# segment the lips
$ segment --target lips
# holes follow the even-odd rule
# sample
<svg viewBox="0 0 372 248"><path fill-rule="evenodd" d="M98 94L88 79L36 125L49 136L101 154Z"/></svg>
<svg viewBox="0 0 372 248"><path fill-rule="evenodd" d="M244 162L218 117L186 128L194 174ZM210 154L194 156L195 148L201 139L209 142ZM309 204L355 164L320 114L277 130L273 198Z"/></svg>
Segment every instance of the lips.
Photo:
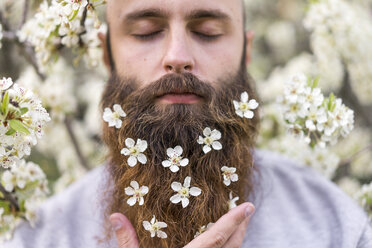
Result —
<svg viewBox="0 0 372 248"><path fill-rule="evenodd" d="M200 102L202 99L202 97L196 94L188 92L169 92L171 93L167 93L160 96L158 96L158 100L160 103L169 104L194 104Z"/></svg>

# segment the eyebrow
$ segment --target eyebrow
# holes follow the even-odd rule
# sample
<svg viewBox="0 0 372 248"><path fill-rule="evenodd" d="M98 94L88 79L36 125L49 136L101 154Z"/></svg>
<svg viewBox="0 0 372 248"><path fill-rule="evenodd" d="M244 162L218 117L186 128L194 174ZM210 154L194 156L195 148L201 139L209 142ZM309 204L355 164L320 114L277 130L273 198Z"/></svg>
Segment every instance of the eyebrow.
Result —
<svg viewBox="0 0 372 248"><path fill-rule="evenodd" d="M138 10L125 15L121 18L126 22L132 22L140 19L153 18L166 18L170 17L170 13L167 11L163 9L159 8L145 8L147 9ZM197 10L193 10L186 14L185 20L191 20L207 18L223 20L231 20L231 18L225 13L220 10L216 9L201 9Z"/></svg>

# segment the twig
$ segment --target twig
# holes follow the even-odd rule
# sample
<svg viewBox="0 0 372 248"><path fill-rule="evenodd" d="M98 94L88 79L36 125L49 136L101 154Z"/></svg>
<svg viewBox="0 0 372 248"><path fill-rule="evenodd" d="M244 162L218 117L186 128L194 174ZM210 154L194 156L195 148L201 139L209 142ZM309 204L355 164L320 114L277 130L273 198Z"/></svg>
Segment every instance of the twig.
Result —
<svg viewBox="0 0 372 248"><path fill-rule="evenodd" d="M17 201L10 193L6 191L4 187L3 187L1 183L0 186L0 190L2 194L3 194L5 199L9 201L14 207L16 211L19 211L20 209L19 205Z"/></svg>
<svg viewBox="0 0 372 248"><path fill-rule="evenodd" d="M29 0L24 0L23 12L22 17L21 24L20 22L19 28L21 28L25 23L27 19L27 15L29 7Z"/></svg>
<svg viewBox="0 0 372 248"><path fill-rule="evenodd" d="M343 166L351 163L361 154L370 150L372 151L372 144L369 144L369 145L358 151L349 157L345 159L342 160L339 164L339 166Z"/></svg>
<svg viewBox="0 0 372 248"><path fill-rule="evenodd" d="M75 149L76 154L81 164L86 170L90 170L90 167L87 162L82 153L79 145L75 134L71 125L71 120L69 116L66 116L64 122L70 138L72 142Z"/></svg>

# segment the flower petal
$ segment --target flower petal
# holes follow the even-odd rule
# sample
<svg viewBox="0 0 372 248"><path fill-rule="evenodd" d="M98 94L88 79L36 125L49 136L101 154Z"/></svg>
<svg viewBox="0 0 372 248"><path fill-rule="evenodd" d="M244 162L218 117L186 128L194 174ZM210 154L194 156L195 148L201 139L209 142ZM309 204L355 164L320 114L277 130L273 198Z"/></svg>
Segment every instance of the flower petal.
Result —
<svg viewBox="0 0 372 248"><path fill-rule="evenodd" d="M157 237L160 238L164 239L167 238L167 234L164 232L160 230L158 231L157 232Z"/></svg>
<svg viewBox="0 0 372 248"><path fill-rule="evenodd" d="M168 225L164 222L158 222L157 221L158 227L162 228L166 228L167 226Z"/></svg>
<svg viewBox="0 0 372 248"><path fill-rule="evenodd" d="M146 186L141 186L140 191L142 195L144 195L148 193L149 192L149 188Z"/></svg>
<svg viewBox="0 0 372 248"><path fill-rule="evenodd" d="M126 187L125 190L126 195L134 195L135 192L133 188L131 187Z"/></svg>
<svg viewBox="0 0 372 248"><path fill-rule="evenodd" d="M223 181L226 186L229 186L231 183L231 181L229 180L225 180Z"/></svg>
<svg viewBox="0 0 372 248"><path fill-rule="evenodd" d="M208 127L203 130L203 135L206 136L210 136L211 134L211 129Z"/></svg>
<svg viewBox="0 0 372 248"><path fill-rule="evenodd" d="M129 138L128 137L125 141L125 145L130 148L134 147L135 143L135 141L133 139Z"/></svg>
<svg viewBox="0 0 372 248"><path fill-rule="evenodd" d="M181 146L177 146L174 148L174 152L179 156L183 153L183 150Z"/></svg>
<svg viewBox="0 0 372 248"><path fill-rule="evenodd" d="M174 149L170 148L168 148L166 152L167 152L167 156L170 158L172 158L174 155Z"/></svg>
<svg viewBox="0 0 372 248"><path fill-rule="evenodd" d="M146 164L147 160L146 156L142 153L141 153L139 154L138 154L137 158L140 163L145 164Z"/></svg>
<svg viewBox="0 0 372 248"><path fill-rule="evenodd" d="M143 221L142 223L145 230L150 230L151 229L151 225L149 221Z"/></svg>
<svg viewBox="0 0 372 248"><path fill-rule="evenodd" d="M201 193L201 189L197 187L191 187L189 191L189 194L193 196L199 196Z"/></svg>
<svg viewBox="0 0 372 248"><path fill-rule="evenodd" d="M211 138L214 140L219 140L221 137L221 133L217 130L215 130L217 129L213 130L211 134Z"/></svg>
<svg viewBox="0 0 372 248"><path fill-rule="evenodd" d="M173 182L171 185L171 187L173 190L178 192L178 191L182 189L182 184L178 182Z"/></svg>
<svg viewBox="0 0 372 248"><path fill-rule="evenodd" d="M238 175L237 174L233 174L230 176L230 180L233 182L239 181L238 180Z"/></svg>
<svg viewBox="0 0 372 248"><path fill-rule="evenodd" d="M144 198L142 197L140 197L139 201L139 205L143 205L144 203Z"/></svg>
<svg viewBox="0 0 372 248"><path fill-rule="evenodd" d="M258 102L254 99L253 99L249 101L248 106L250 109L255 109L259 106Z"/></svg>
<svg viewBox="0 0 372 248"><path fill-rule="evenodd" d="M170 169L172 172L176 172L179 171L179 167L176 165L172 165L170 168Z"/></svg>
<svg viewBox="0 0 372 248"><path fill-rule="evenodd" d="M211 150L210 146L206 145L203 147L203 152L206 154L211 151Z"/></svg>
<svg viewBox="0 0 372 248"><path fill-rule="evenodd" d="M137 197L131 197L127 200L127 204L131 206L135 205L136 201L137 201L136 198Z"/></svg>
<svg viewBox="0 0 372 248"><path fill-rule="evenodd" d="M179 203L181 200L181 196L178 194L174 195L170 198L170 200L171 202L175 204Z"/></svg>
<svg viewBox="0 0 372 248"><path fill-rule="evenodd" d="M137 163L137 158L133 156L129 156L128 161L127 159L128 164L130 167L134 167Z"/></svg>
<svg viewBox="0 0 372 248"><path fill-rule="evenodd" d="M189 204L189 199L187 198L182 198L182 207L184 208L188 206Z"/></svg>
<svg viewBox="0 0 372 248"><path fill-rule="evenodd" d="M248 119L252 119L254 116L254 112L249 110L248 110L244 112L244 117Z"/></svg>
<svg viewBox="0 0 372 248"><path fill-rule="evenodd" d="M162 162L163 167L170 167L172 165L171 161L167 160L166 160Z"/></svg>
<svg viewBox="0 0 372 248"><path fill-rule="evenodd" d="M144 152L147 148L148 144L147 145L147 141L139 139L137 141L137 146L140 152Z"/></svg>
<svg viewBox="0 0 372 248"><path fill-rule="evenodd" d="M248 101L249 97L247 92L246 91L242 93L241 96L241 101L245 103Z"/></svg>
<svg viewBox="0 0 372 248"><path fill-rule="evenodd" d="M220 142L216 141L215 140L212 144L213 149L217 150L221 150L222 148L222 144Z"/></svg>
<svg viewBox="0 0 372 248"><path fill-rule="evenodd" d="M202 136L199 136L197 142L199 144L204 144L204 140Z"/></svg>
<svg viewBox="0 0 372 248"><path fill-rule="evenodd" d="M128 156L130 153L129 149L125 148L124 147L121 151L121 155L122 154L126 156Z"/></svg>
<svg viewBox="0 0 372 248"><path fill-rule="evenodd" d="M134 190L138 190L139 189L139 185L137 181L131 181L130 184L131 188L132 186Z"/></svg>
<svg viewBox="0 0 372 248"><path fill-rule="evenodd" d="M184 167L185 166L189 164L189 159L185 158L180 161L180 166Z"/></svg>
<svg viewBox="0 0 372 248"><path fill-rule="evenodd" d="M189 176L187 176L184 181L183 187L184 186L185 188L189 188L190 187L191 177Z"/></svg>

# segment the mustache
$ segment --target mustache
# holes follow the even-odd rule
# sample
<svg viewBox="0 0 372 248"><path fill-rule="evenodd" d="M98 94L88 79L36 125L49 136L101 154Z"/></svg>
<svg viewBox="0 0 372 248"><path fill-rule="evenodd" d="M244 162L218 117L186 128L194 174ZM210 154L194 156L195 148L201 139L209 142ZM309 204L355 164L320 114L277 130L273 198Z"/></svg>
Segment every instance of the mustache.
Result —
<svg viewBox="0 0 372 248"><path fill-rule="evenodd" d="M183 73L181 74L169 74L165 75L159 79L140 89L134 91L127 97L130 98L134 97L138 99L145 99L154 101L158 98L167 94L193 94L204 99L207 103L211 100L216 93L214 88L210 84L199 79L191 73Z"/></svg>

